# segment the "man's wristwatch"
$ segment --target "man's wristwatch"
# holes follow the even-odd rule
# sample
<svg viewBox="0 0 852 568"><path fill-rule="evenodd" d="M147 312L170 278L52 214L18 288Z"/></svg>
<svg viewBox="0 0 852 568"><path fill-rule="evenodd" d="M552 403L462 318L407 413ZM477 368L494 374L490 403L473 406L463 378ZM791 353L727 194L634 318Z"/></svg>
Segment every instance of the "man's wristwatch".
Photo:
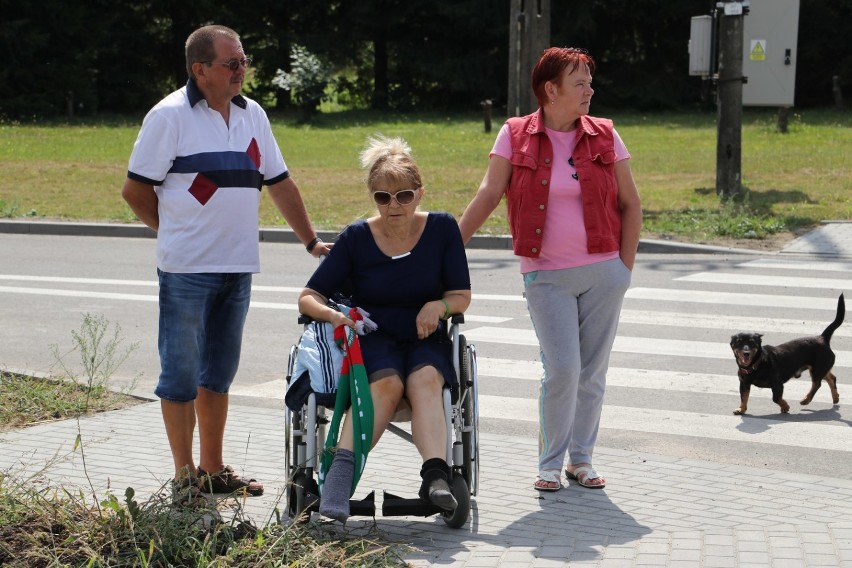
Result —
<svg viewBox="0 0 852 568"><path fill-rule="evenodd" d="M312 253L313 249L317 246L316 245L323 242L319 237L316 237L310 241L306 246L306 249L308 253Z"/></svg>

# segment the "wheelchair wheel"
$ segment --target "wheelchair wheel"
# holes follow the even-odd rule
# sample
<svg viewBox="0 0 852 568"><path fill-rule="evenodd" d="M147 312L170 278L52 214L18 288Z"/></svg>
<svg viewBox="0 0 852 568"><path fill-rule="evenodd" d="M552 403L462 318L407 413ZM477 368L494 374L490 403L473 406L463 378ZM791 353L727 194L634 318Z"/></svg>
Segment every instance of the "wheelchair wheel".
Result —
<svg viewBox="0 0 852 568"><path fill-rule="evenodd" d="M318 488L315 480L307 476L303 471L296 474L290 482L288 490L287 514L295 521L307 521L307 518L301 519L302 515L309 509L317 504L318 500Z"/></svg>
<svg viewBox="0 0 852 568"><path fill-rule="evenodd" d="M472 347L467 345L466 338L462 335L459 340L460 374L459 380L460 384L460 395L463 401L461 409L465 430L462 434L463 464L464 477L471 495L476 495L478 487L479 473L478 446L478 428L477 419L475 378L473 372Z"/></svg>
<svg viewBox="0 0 852 568"><path fill-rule="evenodd" d="M446 525L452 528L460 528L467 522L470 510L470 495L467 484L464 477L454 474L451 485L451 490L458 503L457 508L451 512L441 513Z"/></svg>

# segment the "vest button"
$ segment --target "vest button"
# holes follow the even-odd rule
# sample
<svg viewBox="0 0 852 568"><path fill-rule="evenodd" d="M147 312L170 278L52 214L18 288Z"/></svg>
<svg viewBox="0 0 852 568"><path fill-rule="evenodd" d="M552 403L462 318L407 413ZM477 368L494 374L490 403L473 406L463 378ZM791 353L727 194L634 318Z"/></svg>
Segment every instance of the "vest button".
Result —
<svg viewBox="0 0 852 568"><path fill-rule="evenodd" d="M551 163L551 159L549 158L545 158L544 162L546 163L544 164L549 164Z"/></svg>
<svg viewBox="0 0 852 568"><path fill-rule="evenodd" d="M540 210L544 210L545 209L545 205L544 204L540 204L539 207Z"/></svg>
<svg viewBox="0 0 852 568"><path fill-rule="evenodd" d="M532 247L531 250L532 253L538 253L538 249L536 247Z"/></svg>
<svg viewBox="0 0 852 568"><path fill-rule="evenodd" d="M542 232L543 231L539 228L537 228L536 230L535 228L535 233L540 235Z"/></svg>
<svg viewBox="0 0 852 568"><path fill-rule="evenodd" d="M541 181L541 185L545 186L546 184L547 186L548 180L546 179L542 179Z"/></svg>

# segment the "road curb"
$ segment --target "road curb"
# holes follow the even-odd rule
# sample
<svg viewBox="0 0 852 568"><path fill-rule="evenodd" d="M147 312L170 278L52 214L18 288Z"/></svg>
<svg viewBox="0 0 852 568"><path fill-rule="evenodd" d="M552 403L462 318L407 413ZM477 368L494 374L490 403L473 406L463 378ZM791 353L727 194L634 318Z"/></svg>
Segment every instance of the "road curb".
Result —
<svg viewBox="0 0 852 568"><path fill-rule="evenodd" d="M156 233L143 224L53 222L2 220L0 224L0 234L21 234L127 238L156 238ZM754 250L685 243L663 240L641 239L638 252L652 254L666 253L679 254L767 254ZM467 244L467 249L502 250L512 250L512 238L508 235L475 235ZM298 239L291 229L259 228L259 238L260 242L299 244ZM318 231L318 235L321 239L331 242L337 237L337 231Z"/></svg>

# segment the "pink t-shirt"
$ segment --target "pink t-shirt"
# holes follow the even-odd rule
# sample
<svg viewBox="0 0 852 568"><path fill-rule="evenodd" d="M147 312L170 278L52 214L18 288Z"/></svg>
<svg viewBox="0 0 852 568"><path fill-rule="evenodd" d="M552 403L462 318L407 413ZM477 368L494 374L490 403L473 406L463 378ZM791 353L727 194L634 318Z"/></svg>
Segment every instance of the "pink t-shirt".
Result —
<svg viewBox="0 0 852 568"><path fill-rule="evenodd" d="M540 270L556 270L581 266L613 259L619 256L618 251L592 254L588 253L580 186L571 157L576 143L576 131L563 132L545 128L546 132L552 144L554 157L541 252L538 258L520 256L520 268L522 273ZM511 138L508 125L504 124L497 137L490 156L498 155L510 161L512 155ZM617 161L629 159L630 155L618 133L613 129L614 147Z"/></svg>

